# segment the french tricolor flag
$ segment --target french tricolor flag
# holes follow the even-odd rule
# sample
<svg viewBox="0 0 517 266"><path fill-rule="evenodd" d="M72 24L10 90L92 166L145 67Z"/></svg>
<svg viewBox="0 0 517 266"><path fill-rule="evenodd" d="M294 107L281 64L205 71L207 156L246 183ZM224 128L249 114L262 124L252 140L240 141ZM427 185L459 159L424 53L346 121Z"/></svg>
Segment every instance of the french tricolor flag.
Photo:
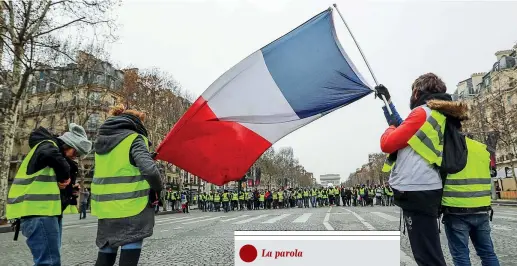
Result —
<svg viewBox="0 0 517 266"><path fill-rule="evenodd" d="M358 100L373 92L370 87L357 70L339 43L335 30L332 9L328 9L312 18L295 29L247 57L218 78L194 103L172 129L157 149L157 159L167 161L213 184L220 185L241 179L262 153L283 137L335 110Z"/></svg>

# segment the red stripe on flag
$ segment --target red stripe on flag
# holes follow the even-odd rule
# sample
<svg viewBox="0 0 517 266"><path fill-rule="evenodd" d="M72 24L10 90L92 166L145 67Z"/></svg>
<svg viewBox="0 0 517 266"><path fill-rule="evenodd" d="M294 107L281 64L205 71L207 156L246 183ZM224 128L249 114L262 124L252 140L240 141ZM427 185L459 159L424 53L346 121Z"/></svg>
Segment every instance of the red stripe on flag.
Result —
<svg viewBox="0 0 517 266"><path fill-rule="evenodd" d="M222 185L230 181L236 181L241 179L255 161L259 158L262 153L270 147L271 143L259 135L238 123L218 120L216 116L204 99L200 96L175 125L157 149L157 159L169 162L213 184Z"/></svg>

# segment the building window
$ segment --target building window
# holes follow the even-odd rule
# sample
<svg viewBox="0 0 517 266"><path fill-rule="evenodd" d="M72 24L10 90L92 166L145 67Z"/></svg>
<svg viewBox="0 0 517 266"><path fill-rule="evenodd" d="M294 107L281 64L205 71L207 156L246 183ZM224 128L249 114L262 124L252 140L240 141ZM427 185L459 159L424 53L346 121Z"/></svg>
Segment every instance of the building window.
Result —
<svg viewBox="0 0 517 266"><path fill-rule="evenodd" d="M88 96L89 101L93 103L98 104L100 103L100 93L98 92L91 92Z"/></svg>
<svg viewBox="0 0 517 266"><path fill-rule="evenodd" d="M68 123L75 123L75 116L73 112L72 112L68 114Z"/></svg>
<svg viewBox="0 0 517 266"><path fill-rule="evenodd" d="M96 114L96 113L94 114L90 114L90 115L87 122L87 129L90 130L97 130L98 127L100 123L100 114Z"/></svg>

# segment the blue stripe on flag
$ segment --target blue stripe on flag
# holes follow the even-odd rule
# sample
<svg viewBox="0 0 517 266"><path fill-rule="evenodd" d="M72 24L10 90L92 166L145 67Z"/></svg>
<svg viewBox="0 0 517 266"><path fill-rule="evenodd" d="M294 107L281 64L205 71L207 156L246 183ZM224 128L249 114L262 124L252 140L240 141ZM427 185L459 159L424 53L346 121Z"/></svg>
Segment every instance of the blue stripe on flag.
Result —
<svg viewBox="0 0 517 266"><path fill-rule="evenodd" d="M332 13L330 9L319 14L289 33L261 49L265 62L271 75L286 99L300 119L319 114L325 114L335 109L349 104L373 92L359 77L347 60L347 56L340 47L334 31Z"/></svg>

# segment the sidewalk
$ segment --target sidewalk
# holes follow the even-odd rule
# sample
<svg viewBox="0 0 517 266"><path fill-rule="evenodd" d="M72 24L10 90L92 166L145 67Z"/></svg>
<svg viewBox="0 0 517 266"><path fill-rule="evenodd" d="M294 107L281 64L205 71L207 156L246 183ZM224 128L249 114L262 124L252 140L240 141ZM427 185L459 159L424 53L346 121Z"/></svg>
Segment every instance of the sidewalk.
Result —
<svg viewBox="0 0 517 266"><path fill-rule="evenodd" d="M492 205L499 206L512 206L517 207L517 200L510 200L501 199L497 200L492 200Z"/></svg>
<svg viewBox="0 0 517 266"><path fill-rule="evenodd" d="M63 225L73 225L83 223L91 223L91 219L89 215L88 219L89 217L90 219L84 220L77 220L78 214L65 214L63 218ZM12 232L10 223L6 225L1 225L0 228L0 233L7 233ZM161 211L156 214L157 215L166 215L178 213L183 213L176 211L174 212L170 210L166 211ZM197 205L195 206L190 206L189 210L195 210L197 209ZM89 213L89 211L86 212Z"/></svg>

